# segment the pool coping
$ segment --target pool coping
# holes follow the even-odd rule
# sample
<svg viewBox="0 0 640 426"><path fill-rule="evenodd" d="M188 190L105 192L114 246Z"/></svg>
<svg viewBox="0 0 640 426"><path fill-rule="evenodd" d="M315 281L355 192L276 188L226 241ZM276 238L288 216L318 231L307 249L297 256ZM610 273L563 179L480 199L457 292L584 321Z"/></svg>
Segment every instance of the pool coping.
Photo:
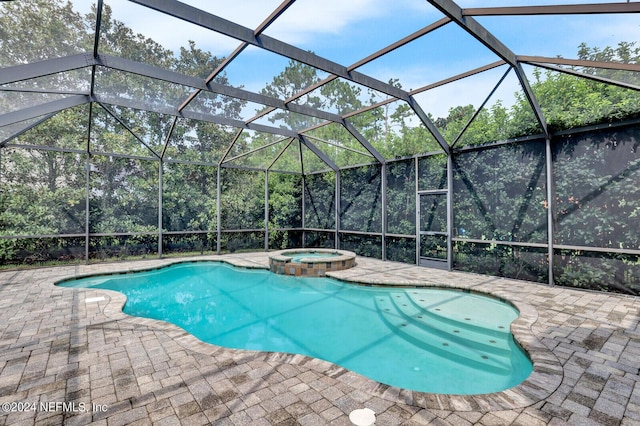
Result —
<svg viewBox="0 0 640 426"><path fill-rule="evenodd" d="M103 314L112 320L126 319L140 325L161 330L168 334L183 348L207 355L211 355L224 351L246 354L276 362L305 366L321 373L340 378L362 391L370 393L390 402L406 404L429 409L460 411L491 411L510 410L528 407L549 397L561 384L564 374L562 365L556 356L534 335L531 328L538 318L538 312L532 305L520 300L514 300L500 291L483 291L447 283L435 284L413 279L388 281L383 279L372 279L367 276L348 275L343 271L327 272L326 276L351 284L368 286L441 288L462 291L492 297L511 304L520 312L518 318L511 323L511 331L517 344L523 348L533 363L533 371L525 380L514 387L494 393L461 395L428 393L390 386L373 380L333 363L304 355L262 351L232 349L204 342L178 326L165 321L128 315L122 312L127 296L115 290L60 287L56 284L86 277L124 274L162 269L175 264L210 262L225 263L239 268L269 270L268 266L256 263L249 263L240 258L217 258L181 259L166 259L153 267L128 268L123 264L123 269L109 272L72 275L52 282L55 287L87 292L91 295L106 295Z"/></svg>

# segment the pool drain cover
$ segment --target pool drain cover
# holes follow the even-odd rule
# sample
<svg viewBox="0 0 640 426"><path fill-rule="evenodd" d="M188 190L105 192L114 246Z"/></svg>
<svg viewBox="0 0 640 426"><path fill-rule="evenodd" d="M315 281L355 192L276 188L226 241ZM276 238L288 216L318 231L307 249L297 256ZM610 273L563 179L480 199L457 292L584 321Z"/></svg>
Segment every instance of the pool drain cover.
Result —
<svg viewBox="0 0 640 426"><path fill-rule="evenodd" d="M374 424L376 420L375 413L374 411L368 408L358 409L351 412L349 416L351 423L357 426L369 426Z"/></svg>

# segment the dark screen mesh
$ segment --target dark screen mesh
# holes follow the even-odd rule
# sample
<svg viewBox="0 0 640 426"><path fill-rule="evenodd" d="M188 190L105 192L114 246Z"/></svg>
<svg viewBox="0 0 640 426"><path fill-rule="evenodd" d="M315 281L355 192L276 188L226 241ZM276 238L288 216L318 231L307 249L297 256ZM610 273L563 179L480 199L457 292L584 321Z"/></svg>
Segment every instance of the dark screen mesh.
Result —
<svg viewBox="0 0 640 426"><path fill-rule="evenodd" d="M304 246L307 247L332 248L335 248L335 232L329 231L324 232L320 231L305 231L304 236Z"/></svg>
<svg viewBox="0 0 640 426"><path fill-rule="evenodd" d="M382 236L369 235L350 234L340 233L340 249L352 251L361 256L370 257L381 259L382 257Z"/></svg>
<svg viewBox="0 0 640 426"><path fill-rule="evenodd" d="M420 231L441 232L447 232L447 199L446 195L440 194L436 194L432 195L428 194L422 194L420 197Z"/></svg>
<svg viewBox="0 0 640 426"><path fill-rule="evenodd" d="M163 173L163 214L162 218L164 231L199 231L216 230L217 213L216 215L217 206L216 167L174 163L165 163Z"/></svg>
<svg viewBox="0 0 640 426"><path fill-rule="evenodd" d="M269 217L270 229L285 228L302 228L302 176L276 173L269 173Z"/></svg>
<svg viewBox="0 0 640 426"><path fill-rule="evenodd" d="M416 260L416 242L415 238L392 237L386 236L386 252L387 260L415 264Z"/></svg>
<svg viewBox="0 0 640 426"><path fill-rule="evenodd" d="M593 252L578 250L554 250L554 282L559 285L584 289L606 291L629 294L640 295L640 255Z"/></svg>
<svg viewBox="0 0 640 426"><path fill-rule="evenodd" d="M36 265L44 263L56 262L69 263L78 263L85 259L85 237L54 237L50 238L22 238L0 239L0 264L7 265Z"/></svg>
<svg viewBox="0 0 640 426"><path fill-rule="evenodd" d="M265 224L264 186L265 176L264 172L238 169L224 168L221 171L221 225L223 230L259 229L263 229Z"/></svg>
<svg viewBox="0 0 640 426"><path fill-rule="evenodd" d="M303 230L269 230L269 249L276 250L291 248L298 248L303 246Z"/></svg>
<svg viewBox="0 0 640 426"><path fill-rule="evenodd" d="M545 143L536 141L518 144L510 144L479 151L465 152L454 156L454 189L453 201L454 221L454 237L463 237L492 240L547 243L547 211L546 206Z"/></svg>
<svg viewBox="0 0 640 426"><path fill-rule="evenodd" d="M252 231L250 232L223 232L221 236L221 251L232 253L239 251L258 250L264 250L265 244L265 233L262 231Z"/></svg>
<svg viewBox="0 0 640 426"><path fill-rule="evenodd" d="M335 173L323 173L305 176L304 181L305 224L305 228L326 229L335 228Z"/></svg>
<svg viewBox="0 0 640 426"><path fill-rule="evenodd" d="M446 154L439 154L418 159L418 190L438 190L447 189L447 158Z"/></svg>
<svg viewBox="0 0 640 426"><path fill-rule="evenodd" d="M340 229L367 232L382 232L382 208L381 185L381 167L377 165L371 165L344 170L341 174L340 215Z"/></svg>
<svg viewBox="0 0 640 426"><path fill-rule="evenodd" d="M585 246L636 249L640 248L640 184L640 125L623 129L613 129L579 134L558 139L553 146L554 168L557 219L555 236L558 244Z"/></svg>
<svg viewBox="0 0 640 426"><path fill-rule="evenodd" d="M90 229L92 233L137 232L158 232L158 162L144 160L94 155L91 160L90 186L91 190L90 209Z"/></svg>
<svg viewBox="0 0 640 426"><path fill-rule="evenodd" d="M541 282L548 282L548 275L547 248L520 247L485 243L477 243L456 241L454 245L454 268L458 270L483 274Z"/></svg>
<svg viewBox="0 0 640 426"><path fill-rule="evenodd" d="M3 149L0 156L0 235L44 235L85 233L86 227L86 155L32 150L28 149Z"/></svg>
<svg viewBox="0 0 640 426"><path fill-rule="evenodd" d="M387 232L395 234L415 235L416 230L415 227L416 216L415 209L416 189L415 176L415 160L407 160L388 163L386 176L387 184L386 202L387 206Z"/></svg>
<svg viewBox="0 0 640 426"><path fill-rule="evenodd" d="M179 254L186 255L211 254L215 252L217 248L215 231L208 233L196 233L174 234L163 234L162 239L162 254L165 255Z"/></svg>
<svg viewBox="0 0 640 426"><path fill-rule="evenodd" d="M147 235L129 235L107 236L100 236L90 237L89 244L89 260L107 261L112 260L124 260L138 258L150 258L157 257L158 249L158 234L149 234Z"/></svg>

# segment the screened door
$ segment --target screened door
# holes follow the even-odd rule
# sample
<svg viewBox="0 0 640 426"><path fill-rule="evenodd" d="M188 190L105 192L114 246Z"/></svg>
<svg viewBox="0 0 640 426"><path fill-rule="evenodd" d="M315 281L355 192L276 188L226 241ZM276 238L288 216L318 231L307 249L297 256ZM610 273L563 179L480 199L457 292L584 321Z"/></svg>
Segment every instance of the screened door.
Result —
<svg viewBox="0 0 640 426"><path fill-rule="evenodd" d="M449 238L447 230L447 191L420 191L418 194L419 201L418 205L419 229L418 242L419 266L425 266L446 269L448 268L448 260Z"/></svg>

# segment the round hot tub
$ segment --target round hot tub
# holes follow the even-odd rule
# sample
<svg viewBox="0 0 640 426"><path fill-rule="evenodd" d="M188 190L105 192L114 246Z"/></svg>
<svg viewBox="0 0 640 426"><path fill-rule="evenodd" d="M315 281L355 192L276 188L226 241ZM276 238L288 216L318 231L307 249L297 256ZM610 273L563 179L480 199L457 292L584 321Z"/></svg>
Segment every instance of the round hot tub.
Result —
<svg viewBox="0 0 640 426"><path fill-rule="evenodd" d="M343 270L355 266L355 262L356 254L350 251L330 249L313 248L292 249L275 252L270 255L270 270L275 273L283 275L314 277L324 276L326 272Z"/></svg>

